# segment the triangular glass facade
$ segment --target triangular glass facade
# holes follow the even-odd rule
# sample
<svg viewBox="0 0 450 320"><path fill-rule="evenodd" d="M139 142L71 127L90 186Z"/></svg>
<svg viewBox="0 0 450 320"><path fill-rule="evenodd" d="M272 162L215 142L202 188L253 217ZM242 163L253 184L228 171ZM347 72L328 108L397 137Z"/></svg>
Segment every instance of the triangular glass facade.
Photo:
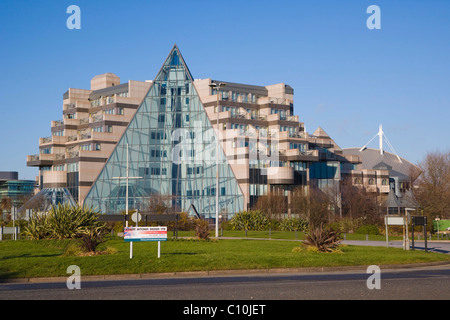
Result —
<svg viewBox="0 0 450 320"><path fill-rule="evenodd" d="M88 193L84 203L96 207L106 214L118 213L126 209L127 148L128 150L128 200L129 210L136 208L142 212L147 211L154 198L176 211L187 211L192 204L200 214L206 218L215 218L216 206L216 192L219 192L219 214L230 216L244 208L244 197L232 170L219 147L219 155L222 163L219 167L219 189L216 191L216 174L215 133L193 84L193 79L177 47L174 46L143 101L104 167Z"/></svg>

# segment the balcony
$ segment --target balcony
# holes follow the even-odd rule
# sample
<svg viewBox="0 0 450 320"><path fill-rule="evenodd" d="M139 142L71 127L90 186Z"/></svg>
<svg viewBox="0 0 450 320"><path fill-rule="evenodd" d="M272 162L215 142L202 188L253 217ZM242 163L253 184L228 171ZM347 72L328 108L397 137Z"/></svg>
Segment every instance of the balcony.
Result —
<svg viewBox="0 0 450 320"><path fill-rule="evenodd" d="M67 180L67 172L65 171L43 171L42 173L43 177L43 181L44 187L62 187L66 186Z"/></svg>
<svg viewBox="0 0 450 320"><path fill-rule="evenodd" d="M65 153L59 153L55 154L45 154L27 155L27 166L32 166L30 167L37 166L49 166L53 165L54 161L65 159Z"/></svg>
<svg viewBox="0 0 450 320"><path fill-rule="evenodd" d="M48 137L40 138L39 141L39 145L52 144L65 144L67 141L68 137L64 136L50 136Z"/></svg>
<svg viewBox="0 0 450 320"><path fill-rule="evenodd" d="M292 101L288 99L277 98L269 97L262 97L257 100L257 104L261 105L262 104L272 104L290 106L292 103Z"/></svg>
<svg viewBox="0 0 450 320"><path fill-rule="evenodd" d="M318 161L319 155L319 150L312 150L302 151L299 149L288 149L282 152L281 153L281 154L286 156L288 161Z"/></svg>
<svg viewBox="0 0 450 320"><path fill-rule="evenodd" d="M293 184L294 182L294 169L291 167L270 167L268 168L267 169L267 173L268 183L271 184Z"/></svg>

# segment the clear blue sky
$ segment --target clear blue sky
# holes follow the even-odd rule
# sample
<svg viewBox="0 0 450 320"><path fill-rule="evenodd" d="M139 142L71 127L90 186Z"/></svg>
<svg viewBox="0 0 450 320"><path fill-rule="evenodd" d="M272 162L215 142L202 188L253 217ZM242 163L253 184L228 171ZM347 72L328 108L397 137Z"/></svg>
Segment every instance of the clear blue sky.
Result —
<svg viewBox="0 0 450 320"><path fill-rule="evenodd" d="M294 88L294 110L311 134L320 125L342 148L364 146L377 132L379 124L383 124L385 133L399 155L415 163L422 159L427 151L446 150L450 147L450 0L420 1L373 0L321 1L246 0L216 1L191 0L177 1L129 0L125 1L69 0L49 1L1 0L0 5L0 171L18 171L21 179L34 179L38 169L26 167L26 155L38 153L38 138L50 136L50 121L62 119L62 95L69 87L89 89L92 76L107 72L116 73L122 81L154 79L172 46L177 43L194 77L207 78L258 85L265 85L283 82ZM70 30L66 28L67 8L72 3L81 8L81 30ZM381 8L381 30L368 30L366 8L373 3ZM370 146L377 147L375 140Z"/></svg>

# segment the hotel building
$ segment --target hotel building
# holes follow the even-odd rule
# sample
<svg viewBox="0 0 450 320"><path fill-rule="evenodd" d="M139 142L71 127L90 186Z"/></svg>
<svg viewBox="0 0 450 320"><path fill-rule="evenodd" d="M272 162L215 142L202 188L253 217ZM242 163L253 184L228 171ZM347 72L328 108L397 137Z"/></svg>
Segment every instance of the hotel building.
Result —
<svg viewBox="0 0 450 320"><path fill-rule="evenodd" d="M315 185L324 190L338 190L343 170L348 176L362 171L361 156L345 153L321 127L311 134L305 131L305 125L293 111L293 88L283 83L265 86L249 85L210 79L194 79L176 44L153 81L130 81L120 84L120 78L110 72L91 79L91 89L69 89L63 96L63 119L51 122L51 137L39 138L39 154L28 156L27 165L39 168L38 184L41 190L54 190L61 188L68 191L75 201L98 207L103 213L118 213L125 210L127 195L129 208L146 210L152 197L165 197L166 204L178 211L186 211L193 205L204 218L214 218L217 192L221 215L230 218L235 212L250 209L260 196L270 191L279 192L289 200L293 189ZM219 186L215 185L217 171L219 176ZM219 148L216 153L217 137L219 136Z"/></svg>

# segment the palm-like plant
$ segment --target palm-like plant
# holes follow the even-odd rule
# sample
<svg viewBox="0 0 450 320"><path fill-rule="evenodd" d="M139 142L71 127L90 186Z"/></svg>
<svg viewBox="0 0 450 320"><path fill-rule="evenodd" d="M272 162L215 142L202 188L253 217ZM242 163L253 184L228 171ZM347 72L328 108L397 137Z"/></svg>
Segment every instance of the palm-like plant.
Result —
<svg viewBox="0 0 450 320"><path fill-rule="evenodd" d="M25 234L32 239L42 239L46 238L53 239L70 239L79 238L84 234L88 234L92 232L92 229L97 230L104 228L105 223L98 221L99 212L89 207L77 205L78 206L71 206L67 204L58 204L57 206L53 206L47 213L34 213L29 224L25 229Z"/></svg>
<svg viewBox="0 0 450 320"><path fill-rule="evenodd" d="M307 245L316 247L320 252L333 252L339 245L341 241L341 236L340 232L334 230L329 228L325 228L321 225L313 229L306 233L306 238L304 242Z"/></svg>

